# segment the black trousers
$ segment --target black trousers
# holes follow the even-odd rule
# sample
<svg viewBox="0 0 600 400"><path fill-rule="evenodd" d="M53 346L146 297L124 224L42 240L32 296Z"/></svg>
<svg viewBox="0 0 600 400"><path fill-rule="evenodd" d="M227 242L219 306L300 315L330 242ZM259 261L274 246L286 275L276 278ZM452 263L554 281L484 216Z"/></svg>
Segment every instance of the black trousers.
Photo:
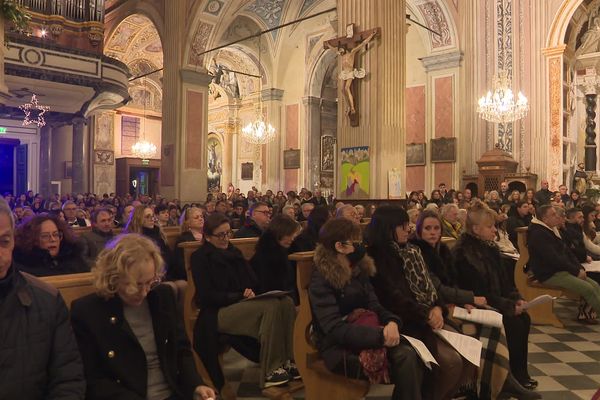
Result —
<svg viewBox="0 0 600 400"><path fill-rule="evenodd" d="M528 345L528 337L530 330L531 320L528 314L525 312L517 316L503 316L503 324L505 329L510 360L511 373L520 381L529 378L527 367Z"/></svg>

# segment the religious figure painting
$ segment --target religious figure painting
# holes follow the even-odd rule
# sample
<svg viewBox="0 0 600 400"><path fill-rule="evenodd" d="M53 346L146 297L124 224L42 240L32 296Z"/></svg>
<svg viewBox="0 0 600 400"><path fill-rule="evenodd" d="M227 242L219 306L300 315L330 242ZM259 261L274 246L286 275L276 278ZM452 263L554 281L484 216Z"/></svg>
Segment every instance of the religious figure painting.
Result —
<svg viewBox="0 0 600 400"><path fill-rule="evenodd" d="M249 162L247 162L241 164L241 179L244 180L252 180L253 178L253 163Z"/></svg>
<svg viewBox="0 0 600 400"><path fill-rule="evenodd" d="M326 135L321 137L321 172L333 172L334 168L335 158L335 150L336 138L330 135Z"/></svg>
<svg viewBox="0 0 600 400"><path fill-rule="evenodd" d="M284 169L299 169L300 167L300 150L298 149L292 149L288 150L284 150Z"/></svg>
<svg viewBox="0 0 600 400"><path fill-rule="evenodd" d="M439 138L437 139L431 139L431 162L456 162L456 138Z"/></svg>
<svg viewBox="0 0 600 400"><path fill-rule="evenodd" d="M341 179L340 184L340 190L342 197L349 198L363 198L368 197L370 184L370 168L369 147L365 146L358 147L346 148L341 149L341 166L340 175Z"/></svg>
<svg viewBox="0 0 600 400"><path fill-rule="evenodd" d="M421 166L426 164L425 143L413 143L411 144L407 144L406 149L406 166Z"/></svg>
<svg viewBox="0 0 600 400"><path fill-rule="evenodd" d="M221 192L222 156L222 146L216 135L209 135L207 142L207 148L208 154L207 158L208 166L208 183L207 187L209 192Z"/></svg>

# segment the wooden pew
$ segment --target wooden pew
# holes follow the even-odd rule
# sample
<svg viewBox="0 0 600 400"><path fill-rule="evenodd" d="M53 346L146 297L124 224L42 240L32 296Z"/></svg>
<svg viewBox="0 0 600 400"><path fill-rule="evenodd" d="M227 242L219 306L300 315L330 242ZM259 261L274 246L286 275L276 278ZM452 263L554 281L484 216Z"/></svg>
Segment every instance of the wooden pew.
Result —
<svg viewBox="0 0 600 400"><path fill-rule="evenodd" d="M289 256L290 260L296 261L297 275L297 285L299 293L300 303L299 312L296 319L294 331L294 354L296 363L304 382L305 390L305 398L311 400L356 400L361 399L367 394L370 385L368 381L350 379L340 375L330 372L320 358L319 354L310 339L310 330L312 317L308 295L308 289L314 265L313 260L314 252L305 252L301 253L295 253Z"/></svg>
<svg viewBox="0 0 600 400"><path fill-rule="evenodd" d="M193 343L193 332L199 310L195 302L194 298L196 290L192 275L191 266L191 255L201 246L201 242L184 242L177 245L184 250L184 260L188 284L186 289L184 303L184 323L187 335L191 343ZM302 382L290 382L287 386L275 387L271 387L263 390L262 395L270 399L283 400L293 400L290 394L303 388ZM249 261L254 254L256 245L258 238L241 238L239 239L232 239L229 241L241 251L245 259ZM211 382L209 375L199 357L194 350L194 357L197 369L201 375L205 382ZM235 393L227 381L221 392L221 396L226 400L232 400L236 399Z"/></svg>
<svg viewBox="0 0 600 400"><path fill-rule="evenodd" d="M73 227L71 228L73 232L76 237L79 237L85 233L90 232L92 228L90 227L92 226L88 226L86 227Z"/></svg>
<svg viewBox="0 0 600 400"><path fill-rule="evenodd" d="M92 273L88 272L84 273L60 275L44 277L39 277L42 281L53 286L59 290L68 308L70 309L72 301L76 299L95 292L92 282Z"/></svg>
<svg viewBox="0 0 600 400"><path fill-rule="evenodd" d="M515 266L514 275L515 285L525 300L529 301L540 295L545 294L555 297L565 296L572 299L578 300L580 296L569 292L561 288L545 285L532 279L524 270L529 258L527 242L527 227L517 228L520 257ZM553 308L554 302L549 302L530 308L528 312L533 323L541 325L551 325L562 328L565 326L556 316Z"/></svg>
<svg viewBox="0 0 600 400"><path fill-rule="evenodd" d="M162 230L166 238L167 244L171 250L172 251L174 251L177 238L180 236L181 232L181 228L178 226L172 226L170 227L163 227Z"/></svg>
<svg viewBox="0 0 600 400"><path fill-rule="evenodd" d="M441 242L446 244L447 245L449 249L451 249L453 248L457 241L455 238L449 237L442 237L441 240Z"/></svg>

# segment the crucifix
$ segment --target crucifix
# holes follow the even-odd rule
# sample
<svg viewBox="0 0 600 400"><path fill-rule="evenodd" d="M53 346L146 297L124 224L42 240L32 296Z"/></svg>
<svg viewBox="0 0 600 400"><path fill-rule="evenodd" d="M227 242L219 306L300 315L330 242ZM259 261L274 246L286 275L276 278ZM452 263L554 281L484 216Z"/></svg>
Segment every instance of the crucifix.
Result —
<svg viewBox="0 0 600 400"><path fill-rule="evenodd" d="M342 86L342 91L347 107L346 113L350 120L350 125L354 127L359 126L358 99L358 91L355 83L355 79L361 79L366 76L366 72L364 68L355 68L356 55L363 48L368 49L368 44L374 37L380 33L380 28L376 28L356 33L354 33L354 24L348 24L346 27L346 36L333 39L324 42L325 49L332 49L336 50L341 60L341 71L339 75L340 82Z"/></svg>

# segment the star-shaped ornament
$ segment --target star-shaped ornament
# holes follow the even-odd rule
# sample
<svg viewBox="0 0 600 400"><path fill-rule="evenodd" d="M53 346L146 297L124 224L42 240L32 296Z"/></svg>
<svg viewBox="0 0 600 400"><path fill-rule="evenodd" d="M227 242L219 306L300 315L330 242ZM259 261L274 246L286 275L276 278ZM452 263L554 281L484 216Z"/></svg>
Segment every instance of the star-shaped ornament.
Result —
<svg viewBox="0 0 600 400"><path fill-rule="evenodd" d="M37 96L33 94L30 102L24 104L18 107L24 112L25 116L22 125L27 126L32 124L36 124L40 128L46 125L44 115L50 108L46 106L43 106L38 103ZM31 118L31 114L32 110L37 110L38 112L36 120Z"/></svg>

